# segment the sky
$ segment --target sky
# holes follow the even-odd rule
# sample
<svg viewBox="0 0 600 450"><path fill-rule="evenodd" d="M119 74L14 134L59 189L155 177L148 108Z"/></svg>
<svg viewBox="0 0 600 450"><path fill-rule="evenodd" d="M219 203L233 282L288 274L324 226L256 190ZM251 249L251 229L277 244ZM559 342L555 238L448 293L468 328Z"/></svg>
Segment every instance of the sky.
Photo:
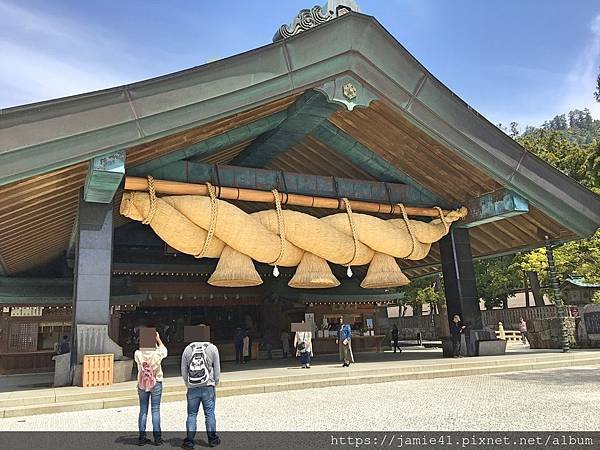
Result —
<svg viewBox="0 0 600 450"><path fill-rule="evenodd" d="M300 9L326 0L222 0L218 2L198 0L0 0L0 109L125 84L200 65L270 43L274 33L281 24L290 22ZM529 125L537 126L557 115L575 109L589 108L595 118L600 118L600 103L595 102L593 94L600 65L600 0L357 0L362 12L373 16L434 75L474 108L494 123Z"/></svg>

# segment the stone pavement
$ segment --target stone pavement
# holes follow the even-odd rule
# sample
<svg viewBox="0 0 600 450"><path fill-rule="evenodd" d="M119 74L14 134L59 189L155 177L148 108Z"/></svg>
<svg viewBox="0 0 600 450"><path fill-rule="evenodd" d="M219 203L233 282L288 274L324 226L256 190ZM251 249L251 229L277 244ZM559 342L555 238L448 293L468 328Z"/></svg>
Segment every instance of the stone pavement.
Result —
<svg viewBox="0 0 600 450"><path fill-rule="evenodd" d="M600 365L508 373L421 380L410 380L368 385L339 386L323 388L245 395L218 399L216 415L218 430L266 430L297 431L302 417L301 428L307 430L375 430L382 431L415 430L422 431L433 430L450 431L454 430L487 431L535 430L600 431L600 415L596 413L600 398ZM103 410L60 413L0 419L0 431L50 430L109 430L122 431L133 443L136 435L138 407L132 406ZM183 437L186 415L186 405L184 401L161 404L161 421L163 431L178 431ZM201 411L198 418L199 439L203 439L203 419ZM148 432L152 428L148 420ZM175 446L167 443L167 449Z"/></svg>

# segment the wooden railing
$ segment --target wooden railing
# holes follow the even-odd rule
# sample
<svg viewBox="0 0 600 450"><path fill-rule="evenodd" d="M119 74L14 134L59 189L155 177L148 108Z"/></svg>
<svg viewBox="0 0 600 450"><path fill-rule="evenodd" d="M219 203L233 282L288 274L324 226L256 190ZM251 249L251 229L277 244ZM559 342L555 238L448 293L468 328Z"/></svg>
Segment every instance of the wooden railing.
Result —
<svg viewBox="0 0 600 450"><path fill-rule="evenodd" d="M504 335L505 335L504 339L507 341L517 341L517 342L522 340L522 336L520 331L516 330L504 330ZM499 340L501 337L501 332L497 330L496 331L496 336Z"/></svg>

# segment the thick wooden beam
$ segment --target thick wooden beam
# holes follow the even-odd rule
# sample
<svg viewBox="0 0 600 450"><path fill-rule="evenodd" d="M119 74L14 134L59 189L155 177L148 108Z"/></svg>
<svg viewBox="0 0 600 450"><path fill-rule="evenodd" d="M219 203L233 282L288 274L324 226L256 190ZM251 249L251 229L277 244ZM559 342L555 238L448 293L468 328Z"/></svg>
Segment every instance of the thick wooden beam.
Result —
<svg viewBox="0 0 600 450"><path fill-rule="evenodd" d="M344 203L340 198L321 197L295 194L279 193L282 205L288 205L317 208L341 210L345 209ZM264 191L249 189L215 186L217 198L229 200L269 203L274 203L273 193L269 191ZM161 180L154 180L155 189L157 193L176 195L208 195L208 186L204 184L195 184ZM371 202L356 200L350 202L353 211L360 212L390 214L401 215L401 207L397 204ZM148 179L133 177L126 177L124 189L134 191L148 191ZM408 216L440 217L438 209L410 206L405 206ZM468 213L464 207L460 209L463 217ZM450 211L442 211L446 214Z"/></svg>
<svg viewBox="0 0 600 450"><path fill-rule="evenodd" d="M529 212L529 204L527 200L510 190L503 188L473 199L469 199L466 204L469 211L469 217L464 221L456 225L459 227L469 228L511 217Z"/></svg>
<svg viewBox="0 0 600 450"><path fill-rule="evenodd" d="M84 192L84 200L88 202L99 203L110 203L112 200L122 180L125 173L125 152L121 150L111 154L93 158L90 164L85 183Z"/></svg>
<svg viewBox="0 0 600 450"><path fill-rule="evenodd" d="M242 152L232 161L233 165L256 167L263 167L302 139L314 129L327 120L329 116L339 109L339 105L328 102L324 94L310 90L304 94L292 105L287 109L287 118L275 129L262 135Z"/></svg>

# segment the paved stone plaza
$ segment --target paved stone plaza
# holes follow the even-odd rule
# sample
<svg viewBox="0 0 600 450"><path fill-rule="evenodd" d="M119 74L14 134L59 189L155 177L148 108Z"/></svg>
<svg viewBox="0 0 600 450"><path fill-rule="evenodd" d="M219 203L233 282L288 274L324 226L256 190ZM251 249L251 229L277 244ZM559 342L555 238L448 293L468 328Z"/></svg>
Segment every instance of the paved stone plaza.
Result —
<svg viewBox="0 0 600 450"><path fill-rule="evenodd" d="M336 387L240 396L221 398L217 403L218 428L222 430L297 430L297 417L308 417L307 429L324 430L514 430L600 430L600 415L596 413L600 398L600 366L579 366L567 368L497 374ZM119 408L0 419L0 430L110 430L136 432L138 407ZM163 403L161 409L163 431L180 431L184 428L186 407L185 402ZM347 410L344 414L338 413L342 402ZM203 419L200 415L198 428L203 429Z"/></svg>

